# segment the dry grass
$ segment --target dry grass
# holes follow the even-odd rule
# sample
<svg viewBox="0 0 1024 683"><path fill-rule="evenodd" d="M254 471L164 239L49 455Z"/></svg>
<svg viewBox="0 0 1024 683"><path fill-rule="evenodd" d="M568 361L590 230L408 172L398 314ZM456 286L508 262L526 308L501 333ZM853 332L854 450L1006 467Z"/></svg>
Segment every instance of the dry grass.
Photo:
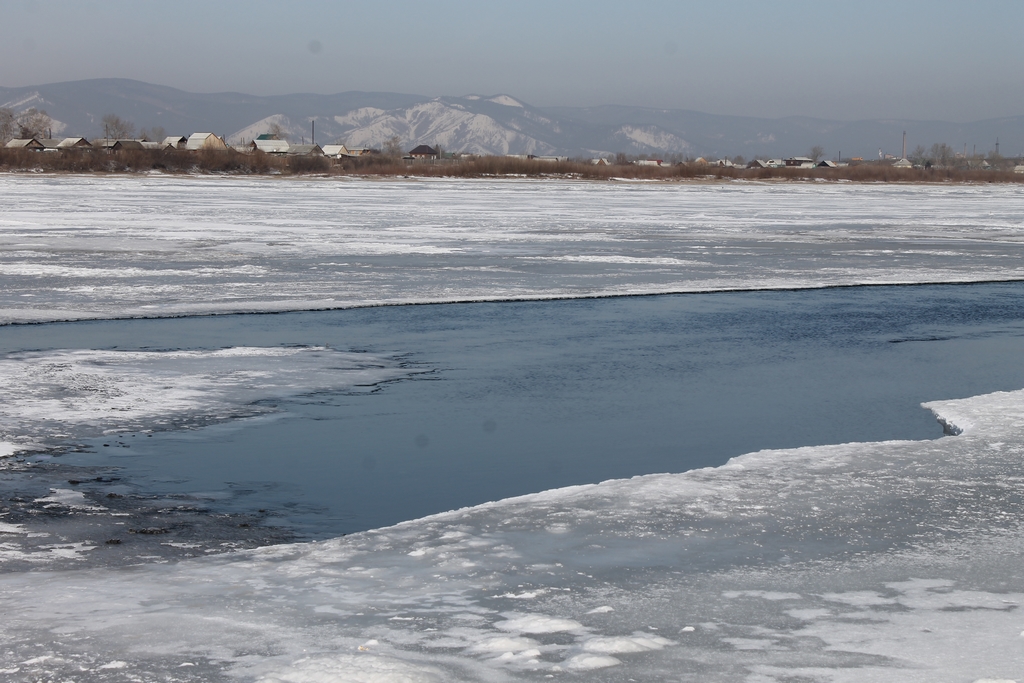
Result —
<svg viewBox="0 0 1024 683"><path fill-rule="evenodd" d="M134 150L111 153L95 150L70 150L58 152L42 152L0 148L0 170L11 172L98 173L142 173L156 170L167 173L203 173L249 175L303 175L316 174L396 177L553 177L604 180L615 178L643 180L717 180L732 179L805 181L817 179L863 182L945 182L1024 183L1024 175L1007 170L925 169L898 169L888 165L868 163L832 169L750 169L691 164L656 166L618 165L599 165L578 161L553 162L507 157L479 157L431 162L415 162L379 155L339 160L316 157L288 157L268 155L261 152L245 154L234 151Z"/></svg>

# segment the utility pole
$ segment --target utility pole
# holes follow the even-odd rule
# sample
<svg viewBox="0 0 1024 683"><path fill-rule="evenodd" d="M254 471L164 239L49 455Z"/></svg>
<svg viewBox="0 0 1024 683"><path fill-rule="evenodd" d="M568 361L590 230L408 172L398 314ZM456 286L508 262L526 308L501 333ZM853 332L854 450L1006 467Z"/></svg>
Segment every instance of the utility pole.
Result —
<svg viewBox="0 0 1024 683"><path fill-rule="evenodd" d="M903 131L903 139L902 152L901 159L906 159L906 131Z"/></svg>

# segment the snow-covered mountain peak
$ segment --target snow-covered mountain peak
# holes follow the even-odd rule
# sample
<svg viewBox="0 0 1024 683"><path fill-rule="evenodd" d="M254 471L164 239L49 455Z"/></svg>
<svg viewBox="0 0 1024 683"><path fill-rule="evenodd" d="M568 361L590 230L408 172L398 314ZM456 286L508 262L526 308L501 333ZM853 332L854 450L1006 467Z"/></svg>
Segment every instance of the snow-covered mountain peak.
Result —
<svg viewBox="0 0 1024 683"><path fill-rule="evenodd" d="M506 106L524 108L524 104L513 98L507 95L498 95L488 99L487 101Z"/></svg>

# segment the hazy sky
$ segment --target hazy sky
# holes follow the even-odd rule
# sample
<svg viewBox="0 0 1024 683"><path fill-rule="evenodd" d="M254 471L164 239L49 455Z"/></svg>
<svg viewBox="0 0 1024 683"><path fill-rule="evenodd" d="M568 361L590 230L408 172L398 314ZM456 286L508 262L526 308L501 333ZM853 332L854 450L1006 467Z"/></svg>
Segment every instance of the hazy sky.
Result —
<svg viewBox="0 0 1024 683"><path fill-rule="evenodd" d="M0 86L18 86L101 77L131 78L197 92L233 91L261 94L358 90L414 93L428 96L508 93L537 106L619 104L694 109L713 113L775 117L797 115L844 119L903 117L963 121L1024 114L1024 0L841 2L721 2L565 0L464 1L220 0L4 0L0 33Z"/></svg>

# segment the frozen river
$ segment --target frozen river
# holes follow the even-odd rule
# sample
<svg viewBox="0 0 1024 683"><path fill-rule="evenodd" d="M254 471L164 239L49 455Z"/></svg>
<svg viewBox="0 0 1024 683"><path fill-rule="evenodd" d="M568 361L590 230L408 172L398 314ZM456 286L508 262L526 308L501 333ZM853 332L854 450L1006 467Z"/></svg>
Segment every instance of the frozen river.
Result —
<svg viewBox="0 0 1024 683"><path fill-rule="evenodd" d="M38 177L0 176L0 322L350 307L370 304L566 297L765 288L797 288L874 283L966 282L1024 278L1024 188L1017 185L876 185L744 182L709 184L582 182L547 180L369 180L177 177Z"/></svg>
<svg viewBox="0 0 1024 683"><path fill-rule="evenodd" d="M5 321L77 319L81 322L0 326L0 453L0 614L0 675L14 681L517 681L1024 681L1024 538L1019 521L1024 513L1024 283L740 292L574 301L531 301L143 320L80 320L481 299L573 298L608 294L1020 279L1024 202L1013 187L754 184L689 185L506 181L357 181L212 178L0 178L0 303ZM297 535L322 541L278 545Z"/></svg>

